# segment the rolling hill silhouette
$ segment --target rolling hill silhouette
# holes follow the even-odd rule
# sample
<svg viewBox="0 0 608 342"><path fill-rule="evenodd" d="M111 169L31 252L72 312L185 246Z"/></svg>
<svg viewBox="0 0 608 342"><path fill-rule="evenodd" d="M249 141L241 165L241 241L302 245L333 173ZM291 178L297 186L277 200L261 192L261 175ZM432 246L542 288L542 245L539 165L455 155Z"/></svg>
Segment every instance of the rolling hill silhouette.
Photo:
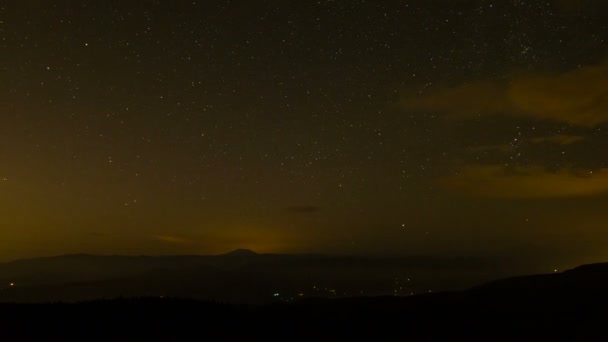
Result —
<svg viewBox="0 0 608 342"><path fill-rule="evenodd" d="M269 254L258 254L249 250L240 249L222 255L192 256L100 256L81 254L23 260L0 264L0 301L28 302L63 301L78 301L122 297L173 297L223 301L234 303L260 303L293 300L304 297L345 297L367 295L401 295L425 292L429 290L462 289L501 276L495 272L497 263L475 258L446 258L424 257L376 258L342 256Z"/></svg>
<svg viewBox="0 0 608 342"><path fill-rule="evenodd" d="M255 252L248 249L237 249L223 255L223 256L228 257L254 257L259 255Z"/></svg>

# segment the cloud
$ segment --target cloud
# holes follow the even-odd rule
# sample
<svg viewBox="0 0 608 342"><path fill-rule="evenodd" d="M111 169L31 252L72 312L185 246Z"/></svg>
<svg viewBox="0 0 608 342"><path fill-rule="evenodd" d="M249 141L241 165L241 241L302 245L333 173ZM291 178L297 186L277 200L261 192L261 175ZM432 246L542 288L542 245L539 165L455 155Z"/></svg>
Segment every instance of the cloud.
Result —
<svg viewBox="0 0 608 342"><path fill-rule="evenodd" d="M564 73L552 75L537 74L523 75L514 75L502 81L474 81L449 88L439 89L424 95L406 97L400 102L404 109L412 110L433 111L444 113L452 118L463 119L488 115L500 115L556 121L579 126L592 127L608 121L608 63L600 65L584 67Z"/></svg>
<svg viewBox="0 0 608 342"><path fill-rule="evenodd" d="M151 237L155 240L173 244L191 244L192 242L191 240L181 237L165 235L154 235Z"/></svg>
<svg viewBox="0 0 608 342"><path fill-rule="evenodd" d="M551 172L540 166L530 166L508 170L502 165L469 165L462 170L458 174L440 179L439 183L445 188L456 193L479 197L532 199L537 198L561 198L591 196L608 193L608 169L601 169L597 171L580 171L565 169L555 172Z"/></svg>
<svg viewBox="0 0 608 342"><path fill-rule="evenodd" d="M548 136L532 138L529 141L535 144L544 144L548 143L562 145L569 145L574 143L579 142L585 139L583 136L570 135L560 134Z"/></svg>
<svg viewBox="0 0 608 342"><path fill-rule="evenodd" d="M584 140L586 137L575 135L557 134L555 135L543 136L530 138L526 139L520 139L522 142L532 144L547 144L566 145L570 145ZM467 150L474 153L493 152L502 153L509 153L513 152L514 148L513 144L493 144L491 145L482 145L469 147Z"/></svg>
<svg viewBox="0 0 608 342"><path fill-rule="evenodd" d="M305 206L292 206L285 209L290 212L294 213L307 214L311 214L319 211L321 209L320 208L316 206L307 205Z"/></svg>

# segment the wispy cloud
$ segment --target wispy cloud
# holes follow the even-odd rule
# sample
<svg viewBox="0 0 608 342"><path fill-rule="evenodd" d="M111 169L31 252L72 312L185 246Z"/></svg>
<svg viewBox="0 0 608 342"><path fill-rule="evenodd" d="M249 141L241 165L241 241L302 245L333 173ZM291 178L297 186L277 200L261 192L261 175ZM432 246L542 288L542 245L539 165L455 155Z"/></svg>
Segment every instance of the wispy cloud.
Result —
<svg viewBox="0 0 608 342"><path fill-rule="evenodd" d="M576 135L556 134L557 135L552 135L527 138L522 138L519 140L523 143L537 145L543 144L564 145L570 145L585 140L585 137ZM501 153L509 153L513 152L515 148L512 144L504 143L506 144L496 144L472 146L466 149L470 152L476 153L483 152L488 152L492 153L496 152Z"/></svg>
<svg viewBox="0 0 608 342"><path fill-rule="evenodd" d="M493 152L508 153L513 151L513 146L509 144L495 144L493 145L484 145L474 146L467 149L469 150L467 151L476 153L479 152Z"/></svg>
<svg viewBox="0 0 608 342"><path fill-rule="evenodd" d="M545 136L541 137L531 138L530 141L535 144L549 144L568 145L576 143L584 140L585 138L582 136L573 135L557 134L558 135Z"/></svg>
<svg viewBox="0 0 608 342"><path fill-rule="evenodd" d="M440 179L440 183L444 188L457 193L472 196L500 198L560 198L590 196L608 193L608 169L602 169L595 171L583 171L564 169L557 172L551 172L540 166L532 166L508 169L501 165L469 165L463 169L458 174Z"/></svg>
<svg viewBox="0 0 608 342"><path fill-rule="evenodd" d="M550 120L580 126L592 127L608 121L608 63L599 65L583 67L563 73L550 75L542 74L513 75L501 81L476 81L433 91L425 95L407 96L401 101L403 108L410 110L435 111L443 113L454 119L463 119L489 115L499 115L534 118L540 120Z"/></svg>
<svg viewBox="0 0 608 342"><path fill-rule="evenodd" d="M154 235L151 237L155 240L173 244L189 244L193 243L193 241L189 239L181 237L176 236L164 235Z"/></svg>

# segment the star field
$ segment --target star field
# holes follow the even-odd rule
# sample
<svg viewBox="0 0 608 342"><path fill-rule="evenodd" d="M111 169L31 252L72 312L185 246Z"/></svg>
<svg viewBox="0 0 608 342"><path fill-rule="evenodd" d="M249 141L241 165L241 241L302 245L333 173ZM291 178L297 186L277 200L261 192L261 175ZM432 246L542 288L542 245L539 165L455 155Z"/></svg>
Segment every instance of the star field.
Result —
<svg viewBox="0 0 608 342"><path fill-rule="evenodd" d="M0 259L75 252L139 254L214 253L245 247L261 252L319 252L330 253L534 256L539 262L572 264L605 258L608 181L608 125L608 32L605 3L591 0L519 1L464 0L460 1L209 1L150 1L138 4L122 1L23 1L0 4Z"/></svg>

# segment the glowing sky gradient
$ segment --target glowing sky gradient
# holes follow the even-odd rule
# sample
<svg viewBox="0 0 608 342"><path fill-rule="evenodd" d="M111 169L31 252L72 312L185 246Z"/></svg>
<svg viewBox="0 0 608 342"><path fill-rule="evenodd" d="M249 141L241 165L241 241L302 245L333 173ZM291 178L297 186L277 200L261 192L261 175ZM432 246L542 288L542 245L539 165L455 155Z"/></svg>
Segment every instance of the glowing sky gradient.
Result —
<svg viewBox="0 0 608 342"><path fill-rule="evenodd" d="M444 1L214 1L16 1L0 4L0 260L68 253L137 254L221 253L236 248L249 248L259 252L377 254L477 255L528 258L541 267L608 259L608 65L608 5L600 1L498 1L482 0Z"/></svg>

